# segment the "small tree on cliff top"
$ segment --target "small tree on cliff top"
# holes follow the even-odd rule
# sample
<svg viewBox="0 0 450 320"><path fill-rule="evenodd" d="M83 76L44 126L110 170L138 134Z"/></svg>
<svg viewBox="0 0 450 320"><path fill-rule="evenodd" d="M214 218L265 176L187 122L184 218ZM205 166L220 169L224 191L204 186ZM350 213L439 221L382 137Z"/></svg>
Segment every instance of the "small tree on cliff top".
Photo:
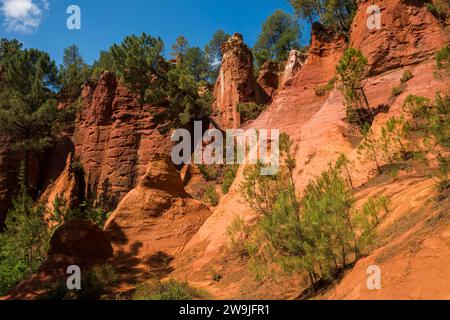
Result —
<svg viewBox="0 0 450 320"><path fill-rule="evenodd" d="M114 66L125 85L138 94L142 103L147 103L165 107L164 113L158 114L166 128L184 126L191 121L197 119L201 120L209 117L212 98L209 92L200 96L200 87L189 70L178 63L174 64L167 63L162 55L164 47L162 40L143 33L140 37L130 36L126 37L120 45L114 45L111 49Z"/></svg>
<svg viewBox="0 0 450 320"><path fill-rule="evenodd" d="M75 99L79 97L81 93L82 86L91 76L91 69L86 63L82 57L78 47L76 45L72 45L64 50L63 65L60 66L60 74L62 85L62 93L64 98L69 99Z"/></svg>
<svg viewBox="0 0 450 320"><path fill-rule="evenodd" d="M277 10L275 13L268 17L263 26L262 31L258 38L253 50L255 56L257 68L261 67L263 63L269 60L274 60L279 62L283 62L288 58L290 50L300 48L299 42L300 34L299 26L295 18L281 10Z"/></svg>
<svg viewBox="0 0 450 320"><path fill-rule="evenodd" d="M355 0L290 0L291 5L293 6L297 14L304 18L308 19L310 23L317 21L328 27L333 28L339 31L346 33L350 30L351 23L356 13L357 5Z"/></svg>
<svg viewBox="0 0 450 320"><path fill-rule="evenodd" d="M209 63L210 67L209 80L211 83L215 83L217 77L220 69L220 64L222 60L223 56L221 49L222 44L229 40L231 35L225 32L225 31L221 29L216 31L213 36L209 43L205 46L204 51L206 57Z"/></svg>

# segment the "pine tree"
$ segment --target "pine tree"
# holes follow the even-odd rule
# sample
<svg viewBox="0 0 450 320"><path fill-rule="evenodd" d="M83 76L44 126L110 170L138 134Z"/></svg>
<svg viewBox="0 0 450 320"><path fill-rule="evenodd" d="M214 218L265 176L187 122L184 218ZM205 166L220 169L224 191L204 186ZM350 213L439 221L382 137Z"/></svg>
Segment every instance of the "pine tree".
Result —
<svg viewBox="0 0 450 320"><path fill-rule="evenodd" d="M308 19L311 24L317 20L327 27L336 29L338 31L345 33L349 32L351 23L356 13L357 5L355 0L289 0L299 16Z"/></svg>
<svg viewBox="0 0 450 320"><path fill-rule="evenodd" d="M338 88L342 93L345 100L347 119L348 123L353 123L363 127L365 123L371 124L374 118L366 95L364 91L364 85L365 71L367 64L367 60L360 50L352 48L347 49L336 68L337 74ZM366 114L362 114L363 110Z"/></svg>
<svg viewBox="0 0 450 320"><path fill-rule="evenodd" d="M7 216L6 225L4 232L0 234L0 296L6 294L9 289L24 279L30 276L38 269L45 259L48 249L51 232L48 228L44 220L44 208L41 206L36 206L23 185L22 185L20 193L13 201L13 206Z"/></svg>
<svg viewBox="0 0 450 320"><path fill-rule="evenodd" d="M91 75L91 69L86 63L83 59L80 53L79 49L76 45L72 45L64 50L63 63L60 67L60 74L62 85L62 90L60 93L64 99L72 100L78 98L81 93L82 85L90 79Z"/></svg>
<svg viewBox="0 0 450 320"><path fill-rule="evenodd" d="M139 96L141 103L147 103L164 107L164 112L156 115L162 126L161 130L165 131L174 127L184 127L194 120L210 120L209 115L211 111L212 97L209 92L200 95L200 84L191 73L189 69L184 67L182 63L171 64L165 61L162 55L164 44L160 38L154 38L144 33L140 36L127 36L120 45L114 45L110 50L116 71L124 84ZM177 46L178 53L183 54L185 49Z"/></svg>
<svg viewBox="0 0 450 320"><path fill-rule="evenodd" d="M20 45L16 42L1 41L1 50L3 58L0 64L1 73L0 86L0 133L10 138L11 146L23 154L22 161L22 167L24 174L25 187L28 187L28 162L32 151L40 152L52 145L63 128L60 121L63 112L56 109L56 94L55 89L59 88L58 73L55 64L46 53L35 49L22 50Z"/></svg>
<svg viewBox="0 0 450 320"><path fill-rule="evenodd" d="M362 130L363 139L358 147L358 154L363 157L372 161L376 164L377 170L380 175L383 174L381 167L379 152L379 142L376 138L370 126L367 123Z"/></svg>
<svg viewBox="0 0 450 320"><path fill-rule="evenodd" d="M263 26L262 32L259 36L257 41L253 49L256 61L256 65L258 69L268 60L273 60L279 62L283 62L287 60L289 53L292 49L299 49L300 45L299 44L300 32L298 23L292 16L279 9L266 20Z"/></svg>
<svg viewBox="0 0 450 320"><path fill-rule="evenodd" d="M225 31L221 29L216 31L213 36L209 43L205 46L204 51L207 60L208 60L210 67L210 71L208 77L210 83L215 83L218 76L223 56L221 49L222 44L226 42L230 39L231 35L225 32Z"/></svg>

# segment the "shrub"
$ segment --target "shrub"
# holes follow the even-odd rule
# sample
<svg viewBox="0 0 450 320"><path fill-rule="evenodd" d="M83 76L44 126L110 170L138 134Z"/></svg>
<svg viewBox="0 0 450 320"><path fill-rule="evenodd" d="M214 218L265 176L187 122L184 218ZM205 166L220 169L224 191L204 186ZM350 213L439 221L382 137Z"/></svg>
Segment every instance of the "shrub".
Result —
<svg viewBox="0 0 450 320"><path fill-rule="evenodd" d="M413 77L413 75L411 71L407 70L405 70L400 80L402 82L400 83L405 83L412 79Z"/></svg>
<svg viewBox="0 0 450 320"><path fill-rule="evenodd" d="M90 202L84 202L76 208L68 208L64 200L60 197L56 197L53 204L53 214L51 218L55 223L60 224L70 221L74 219L87 219L98 226L102 230L105 224L112 212L106 210L100 207L94 205Z"/></svg>
<svg viewBox="0 0 450 320"><path fill-rule="evenodd" d="M206 187L205 194L207 197L211 205L216 206L219 204L219 197L216 191L215 187L210 185Z"/></svg>
<svg viewBox="0 0 450 320"><path fill-rule="evenodd" d="M445 78L450 76L450 45L447 45L437 52L436 57L436 69L435 76L440 79Z"/></svg>
<svg viewBox="0 0 450 320"><path fill-rule="evenodd" d="M225 167L225 171L222 186L222 192L227 195L236 177L237 172L239 167L238 165L229 165Z"/></svg>
<svg viewBox="0 0 450 320"><path fill-rule="evenodd" d="M12 208L8 213L5 223L5 229L3 233L0 233L0 296L5 295L9 290L20 282L29 277L39 268L46 258L52 231L48 229L44 219L45 212L43 206L36 206L32 199L28 194L24 186L22 186L18 196L14 199Z"/></svg>
<svg viewBox="0 0 450 320"><path fill-rule="evenodd" d="M396 97L403 93L403 90L399 87L393 87L391 93L392 97Z"/></svg>
<svg viewBox="0 0 450 320"><path fill-rule="evenodd" d="M450 181L449 177L450 171L450 158L446 157L441 154L439 154L437 158L439 166L438 167L438 171L436 175L436 187L438 195L438 200L443 200L448 198L450 193Z"/></svg>
<svg viewBox="0 0 450 320"><path fill-rule="evenodd" d="M326 85L322 86L316 86L314 90L315 90L315 94L319 97L320 97L324 96L333 90L335 86L336 78L331 79Z"/></svg>
<svg viewBox="0 0 450 320"><path fill-rule="evenodd" d="M76 162L72 162L71 167L72 170L75 174L82 175L84 174L84 169L83 164L79 161L74 161Z"/></svg>
<svg viewBox="0 0 450 320"><path fill-rule="evenodd" d="M375 136L370 126L366 124L362 131L363 139L358 147L358 155L359 155L374 162L377 168L378 173L381 175L383 172L381 168L381 165L379 157L379 140Z"/></svg>
<svg viewBox="0 0 450 320"><path fill-rule="evenodd" d="M424 3L427 8L435 17L443 22L445 22L446 18L450 16L450 7L448 3L448 1L442 0L434 0L430 3Z"/></svg>
<svg viewBox="0 0 450 320"><path fill-rule="evenodd" d="M98 300L109 291L114 284L116 284L119 278L115 270L111 265L106 264L104 265L95 266L87 272L81 274L81 290L68 290L65 280L60 282L57 287L51 289L42 300Z"/></svg>
<svg viewBox="0 0 450 320"><path fill-rule="evenodd" d="M237 109L241 116L241 122L243 123L247 121L256 119L265 109L267 107L263 105L259 105L255 103L242 103L238 104Z"/></svg>
<svg viewBox="0 0 450 320"><path fill-rule="evenodd" d="M246 226L243 220L238 217L228 228L228 234L233 243L244 243L239 245L244 248L249 256L249 267L259 278L282 272L289 274L293 273L308 274L313 289L319 281L334 279L353 259L357 259L373 238L374 227L378 222L378 212L388 204L385 200L373 200L360 211L356 211L351 187L342 176L345 162L342 158L336 166L332 165L319 177L308 185L301 200L297 199L292 176L295 161L290 151L292 143L279 143L285 159L285 165L277 176L273 177L269 181L251 168L247 168L246 178L241 187L241 192L247 204L259 218L255 225Z"/></svg>
<svg viewBox="0 0 450 320"><path fill-rule="evenodd" d="M206 181L215 181L218 179L219 175L219 171L215 166L199 165L199 169L202 175Z"/></svg>
<svg viewBox="0 0 450 320"><path fill-rule="evenodd" d="M135 292L132 297L132 300L167 300L171 301L180 300L187 300L202 299L206 295L197 289L193 288L186 282L178 282L172 279L163 283L159 280L152 280L142 284L137 287Z"/></svg>
<svg viewBox="0 0 450 320"><path fill-rule="evenodd" d="M346 109L346 118L347 122L363 127L367 123L372 123L374 117L370 108L368 100L364 90L364 85L363 81L365 77L366 68L368 62L360 50L352 48L348 48L336 67L338 88L344 96ZM369 116L369 120L361 117L362 113L357 111L365 109Z"/></svg>
<svg viewBox="0 0 450 320"><path fill-rule="evenodd" d="M250 225L249 227L241 216L237 216L231 223L227 228L227 236L229 237L231 244L231 248L238 251L242 255L247 255L247 251L245 247L246 242L251 231Z"/></svg>

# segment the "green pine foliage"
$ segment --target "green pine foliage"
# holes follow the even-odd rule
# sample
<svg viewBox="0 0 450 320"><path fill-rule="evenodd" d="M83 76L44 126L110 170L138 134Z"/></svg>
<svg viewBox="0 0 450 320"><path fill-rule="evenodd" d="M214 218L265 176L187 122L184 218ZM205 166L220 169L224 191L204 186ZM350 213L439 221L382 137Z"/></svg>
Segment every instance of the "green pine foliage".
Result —
<svg viewBox="0 0 450 320"><path fill-rule="evenodd" d="M67 116L67 110L57 110L57 91L60 86L57 67L47 53L34 49L22 49L22 44L14 40L7 40L3 39L0 43L0 53L2 57L0 64L1 75L0 80L0 134L9 138L13 149L23 154L22 165L25 185L28 189L28 163L31 153L44 151L58 140L67 127L67 121L72 121L73 117Z"/></svg>
<svg viewBox="0 0 450 320"><path fill-rule="evenodd" d="M299 42L300 36L300 31L298 23L295 18L280 9L267 18L267 19L263 25L262 32L259 36L257 41L254 46L253 51L255 57L257 70L266 62L270 60L281 62L286 61L291 50L300 48Z"/></svg>
<svg viewBox="0 0 450 320"><path fill-rule="evenodd" d="M92 73L90 66L83 59L78 47L76 45L72 45L64 50L63 61L63 65L60 66L59 73L61 79L62 89L59 95L65 100L72 100L76 99L80 96L83 84L89 81Z"/></svg>
<svg viewBox="0 0 450 320"><path fill-rule="evenodd" d="M104 228L105 224L112 212L106 210L98 206L93 205L92 203L86 202L81 203L78 207L74 208L67 208L66 204L60 197L56 197L53 203L53 211L51 217L52 221L56 223L57 225L61 225L75 219L86 219L97 225L100 229Z"/></svg>
<svg viewBox="0 0 450 320"><path fill-rule="evenodd" d="M316 21L318 21L327 27L346 34L349 32L351 24L356 13L357 7L357 2L353 0L290 0L290 2L300 17L308 19L311 24Z"/></svg>
<svg viewBox="0 0 450 320"><path fill-rule="evenodd" d="M158 119L162 124L162 131L175 127L184 127L194 120L204 120L209 118L212 96L209 92L200 94L202 84L196 80L202 77L201 72L196 70L196 75L192 69L183 63L183 58L180 56L176 63L168 63L163 56L164 45L162 40L143 33L141 36L127 36L121 44L112 46L109 54L104 57L109 63L110 57L113 62L113 69L120 77L124 84L139 96L141 102L164 107L164 112L157 115ZM187 43L180 43L175 46L177 56L188 53ZM191 58L195 65L196 53L193 53Z"/></svg>
<svg viewBox="0 0 450 320"><path fill-rule="evenodd" d="M436 68L435 75L438 79L442 79L443 80L449 77L450 77L450 45L446 45L436 53Z"/></svg>
<svg viewBox="0 0 450 320"><path fill-rule="evenodd" d="M90 270L81 274L81 280L82 288L79 290L68 290L66 281L62 281L55 287L50 289L42 299L43 300L55 301L68 300L95 300L102 299L105 295L110 294L111 289L117 282L119 278L118 274L114 268L108 264L100 265L95 266Z"/></svg>
<svg viewBox="0 0 450 320"><path fill-rule="evenodd" d="M43 206L36 206L24 187L22 186L20 193L13 201L13 205L7 216L5 224L6 228L0 235L0 296L7 294L8 291L20 282L33 274L39 268L46 258L48 248L51 235L51 230L48 229L44 219L45 212Z"/></svg>
<svg viewBox="0 0 450 320"><path fill-rule="evenodd" d="M448 198L448 167L450 150L450 97L437 94L434 101L421 96L410 95L404 100L401 116L390 118L376 135L368 124L362 131L363 138L358 148L358 152L361 157L371 161L376 164L379 174L383 173L387 163L393 171L402 162L412 159L419 160L425 164L427 168L431 170L436 180L439 198ZM435 159L437 163L437 169L430 163L429 159Z"/></svg>
<svg viewBox="0 0 450 320"><path fill-rule="evenodd" d="M402 82L400 83L405 83L412 79L413 77L413 75L411 71L409 70L405 70L400 80Z"/></svg>
<svg viewBox="0 0 450 320"><path fill-rule="evenodd" d="M259 175L260 165L247 168L244 173L245 179L241 186L241 195L258 218L257 224L247 225L239 218L229 226L228 231L232 244L237 244L241 251L249 256L249 267L261 278L283 273L291 274L296 273L307 276L314 290L319 282L333 279L354 260L359 258L374 238L374 228L379 222L379 214L382 209L388 210L388 202L386 198L370 199L360 210L356 210L351 184L351 177L349 173L350 163L346 157L342 155L337 164L331 166L319 177L308 185L301 199L296 195L293 174L295 167L295 146L289 138L284 136L280 145L284 161L284 165L277 176L268 177Z"/></svg>
<svg viewBox="0 0 450 320"><path fill-rule="evenodd" d="M222 44L229 40L232 36L224 31L225 30L219 29L221 30L216 31L213 36L209 43L205 46L204 51L205 54L210 66L210 69L208 77L210 83L215 83L218 76L223 56L221 49Z"/></svg>
<svg viewBox="0 0 450 320"><path fill-rule="evenodd" d="M219 196L216 191L215 186L211 185L208 185L205 190L205 194L208 199L208 200L212 206L217 206L219 203Z"/></svg>
<svg viewBox="0 0 450 320"><path fill-rule="evenodd" d="M183 300L196 300L200 299L205 298L205 293L199 290L192 287L186 282L179 282L172 279L167 280L169 281L151 280L139 285L136 289L132 297L132 300L145 301L166 300L170 301Z"/></svg>
<svg viewBox="0 0 450 320"><path fill-rule="evenodd" d="M347 122L360 126L361 128L367 123L371 124L374 117L370 108L368 100L364 90L365 83L364 82L366 69L368 61L359 49L349 48L345 52L338 64L336 69L337 75L338 88L344 96L346 109L346 118Z"/></svg>
<svg viewBox="0 0 450 320"><path fill-rule="evenodd" d="M222 190L223 194L228 194L229 191L231 187L235 180L239 166L240 165L226 165L224 171L224 175L222 185Z"/></svg>
<svg viewBox="0 0 450 320"><path fill-rule="evenodd" d="M252 120L254 120L266 109L266 105L260 105L252 102L250 103L239 103L237 107L237 109L240 114L242 123Z"/></svg>
<svg viewBox="0 0 450 320"><path fill-rule="evenodd" d="M429 3L425 3L425 5L430 12L443 23L450 17L450 5L448 1L444 0L433 0Z"/></svg>
<svg viewBox="0 0 450 320"><path fill-rule="evenodd" d="M381 161L378 148L379 144L379 140L376 137L371 127L367 124L363 127L362 134L363 138L358 147L358 154L363 157L375 163L377 170L380 175L383 174Z"/></svg>

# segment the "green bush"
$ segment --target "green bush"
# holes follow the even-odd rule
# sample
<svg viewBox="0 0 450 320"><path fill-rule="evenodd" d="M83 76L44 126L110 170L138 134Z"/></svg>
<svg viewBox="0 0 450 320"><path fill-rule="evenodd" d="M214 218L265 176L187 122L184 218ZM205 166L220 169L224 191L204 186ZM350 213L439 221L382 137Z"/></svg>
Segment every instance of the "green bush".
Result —
<svg viewBox="0 0 450 320"><path fill-rule="evenodd" d="M97 300L109 292L112 286L116 284L119 278L114 268L108 264L95 266L91 270L81 273L81 290L69 290L67 287L66 281L61 281L56 288L51 288L43 298L43 300L49 300L53 301L64 300Z"/></svg>
<svg viewBox="0 0 450 320"><path fill-rule="evenodd" d="M319 97L320 97L324 96L333 90L335 86L336 78L331 79L326 85L322 86L316 86L314 90L315 90L315 94Z"/></svg>
<svg viewBox="0 0 450 320"><path fill-rule="evenodd" d="M225 167L225 171L222 186L222 190L223 194L228 194L229 191L236 177L237 171L239 167L238 165L229 165Z"/></svg>
<svg viewBox="0 0 450 320"><path fill-rule="evenodd" d="M447 45L437 52L436 57L436 69L435 76L440 79L442 79L450 76L450 46L448 45Z"/></svg>
<svg viewBox="0 0 450 320"><path fill-rule="evenodd" d="M14 200L12 208L8 213L5 223L6 226L4 232L0 234L0 296L4 295L12 288L20 282L29 277L39 268L46 258L52 231L48 229L44 219L45 212L43 206L36 206L23 185L19 194Z"/></svg>
<svg viewBox="0 0 450 320"><path fill-rule="evenodd" d="M238 104L237 109L241 116L241 122L243 123L247 121L254 120L265 110L266 106L262 105L259 105L255 103L242 103Z"/></svg>
<svg viewBox="0 0 450 320"><path fill-rule="evenodd" d="M217 206L219 202L219 197L216 191L215 187L210 185L206 187L205 194L207 197L212 206Z"/></svg>
<svg viewBox="0 0 450 320"><path fill-rule="evenodd" d="M399 87L393 87L391 93L392 97L396 97L403 93L403 90Z"/></svg>
<svg viewBox="0 0 450 320"><path fill-rule="evenodd" d="M142 284L137 287L132 297L132 300L167 300L171 301L182 300L189 300L200 299L204 298L204 293L203 293L197 289L193 288L186 282L178 282L172 279L163 283L159 280L152 280Z"/></svg>
<svg viewBox="0 0 450 320"><path fill-rule="evenodd" d="M403 73L403 74L400 80L402 82L400 83L405 83L412 79L413 77L413 75L411 71L407 70Z"/></svg>
<svg viewBox="0 0 450 320"><path fill-rule="evenodd" d="M219 171L217 167L216 166L200 165L199 164L199 169L202 175L206 181L217 181L217 180L219 176Z"/></svg>
<svg viewBox="0 0 450 320"><path fill-rule="evenodd" d="M67 208L65 201L59 197L56 197L53 204L53 212L52 219L55 223L60 224L70 221L74 219L87 219L98 226L102 230L105 224L112 212L106 210L100 207L95 206L90 202L84 202L76 208Z"/></svg>
<svg viewBox="0 0 450 320"><path fill-rule="evenodd" d="M443 22L445 22L446 18L450 16L450 7L448 1L444 0L434 0L430 3L425 3L426 8L432 13L435 17Z"/></svg>
<svg viewBox="0 0 450 320"><path fill-rule="evenodd" d="M374 117L364 90L364 80L366 76L366 70L368 62L367 59L360 50L353 48L348 48L339 62L336 68L337 78L338 88L344 96L346 111L346 122L360 126L362 128L367 123L372 124Z"/></svg>
<svg viewBox="0 0 450 320"><path fill-rule="evenodd" d="M290 274L295 273L308 274L313 289L319 281L334 279L354 258L358 259L373 238L374 229L378 221L379 210L387 208L387 199L374 199L367 203L361 211L357 211L351 187L343 176L347 161L341 159L337 165L329 167L322 175L307 185L303 199L297 199L292 173L295 166L292 150L293 146L292 141L283 139L280 149L285 159L285 165L276 177L266 177L259 175L258 166L248 167L244 173L245 180L241 186L241 192L246 203L259 218L256 224L249 226L240 218L235 219L226 231L232 243L237 243L249 256L249 267L261 278L282 272Z"/></svg>

